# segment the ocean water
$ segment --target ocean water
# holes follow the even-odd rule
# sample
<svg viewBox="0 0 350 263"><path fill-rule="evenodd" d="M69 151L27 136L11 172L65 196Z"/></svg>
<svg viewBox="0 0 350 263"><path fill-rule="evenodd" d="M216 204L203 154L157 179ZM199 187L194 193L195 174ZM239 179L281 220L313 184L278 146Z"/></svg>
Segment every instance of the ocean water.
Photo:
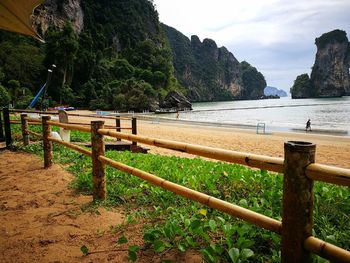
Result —
<svg viewBox="0 0 350 263"><path fill-rule="evenodd" d="M308 119L311 119L311 127L314 132L335 134L350 136L350 97L313 99L293 99L287 97L278 99L255 100L237 101L213 102L193 103L193 111L185 112L181 112L179 118L183 120L199 122L206 122L219 125L232 126L239 126L254 129L258 123L265 123L267 132L271 131L304 131ZM169 113L168 117L176 117Z"/></svg>

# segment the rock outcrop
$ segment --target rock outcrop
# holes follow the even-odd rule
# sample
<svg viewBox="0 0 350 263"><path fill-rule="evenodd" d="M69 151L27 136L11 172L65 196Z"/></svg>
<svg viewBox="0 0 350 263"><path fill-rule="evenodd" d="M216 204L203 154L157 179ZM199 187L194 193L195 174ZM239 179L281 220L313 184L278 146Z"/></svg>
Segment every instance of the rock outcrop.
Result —
<svg viewBox="0 0 350 263"><path fill-rule="evenodd" d="M204 39L202 43L197 35L193 35L190 40L180 32L173 28L166 25L162 24L163 29L167 35L172 50L175 75L179 81L188 91L187 96L192 101L211 101L241 99L259 99L263 94L263 90L266 85L263 75L254 68L245 62L240 63L225 47L218 48L216 42L210 39Z"/></svg>
<svg viewBox="0 0 350 263"><path fill-rule="evenodd" d="M267 96L274 96L283 97L287 97L287 93L284 90L276 88L277 87L266 86L264 90L264 95Z"/></svg>
<svg viewBox="0 0 350 263"><path fill-rule="evenodd" d="M71 22L74 31L77 35L83 30L84 26L84 17L83 10L81 4L81 0L46 0L44 3L34 10L34 14L32 17L32 22L34 27L40 35L44 35L50 26L61 28L62 29L67 20Z"/></svg>
<svg viewBox="0 0 350 263"><path fill-rule="evenodd" d="M169 109L174 108L178 110L182 110L187 109L192 110L192 105L188 100L182 93L175 91L170 91L161 103L160 106L160 108Z"/></svg>
<svg viewBox="0 0 350 263"><path fill-rule="evenodd" d="M315 97L337 97L345 95L350 95L350 78L349 74L350 60L350 44L346 35L346 32L341 30L335 30L324 34L315 41L317 48L315 63L312 70L311 77L311 84L315 92L312 96Z"/></svg>

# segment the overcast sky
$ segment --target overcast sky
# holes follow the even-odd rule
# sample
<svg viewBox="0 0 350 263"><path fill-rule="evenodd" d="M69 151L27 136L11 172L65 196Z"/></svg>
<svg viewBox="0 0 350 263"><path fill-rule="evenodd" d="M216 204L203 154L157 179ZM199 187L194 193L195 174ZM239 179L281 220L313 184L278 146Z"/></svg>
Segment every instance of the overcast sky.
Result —
<svg viewBox="0 0 350 263"><path fill-rule="evenodd" d="M196 35L202 40L207 37L215 40L218 46L226 46L235 56L240 61L246 60L264 74L268 85L273 86L289 91L297 75L310 72L315 59L316 47L314 43L315 38L334 29L343 29L350 35L350 0L226 0L153 0L159 15L160 21L178 30L187 36Z"/></svg>

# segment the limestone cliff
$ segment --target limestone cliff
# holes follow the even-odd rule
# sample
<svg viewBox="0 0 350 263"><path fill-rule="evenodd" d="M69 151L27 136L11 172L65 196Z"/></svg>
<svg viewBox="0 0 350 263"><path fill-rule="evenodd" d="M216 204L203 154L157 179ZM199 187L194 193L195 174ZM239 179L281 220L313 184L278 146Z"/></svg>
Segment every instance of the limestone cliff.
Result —
<svg viewBox="0 0 350 263"><path fill-rule="evenodd" d="M34 26L39 34L43 35L51 25L62 29L66 21L70 21L73 27L74 31L78 34L83 30L84 26L84 19L83 10L81 4L81 0L46 0L44 3L34 10L34 14L32 20Z"/></svg>
<svg viewBox="0 0 350 263"><path fill-rule="evenodd" d="M245 62L240 63L225 47L218 48L214 40L208 39L204 39L202 43L197 36L193 36L189 39L179 31L166 25L162 24L163 29L167 36L172 50L175 75L179 81L188 91L188 97L193 101L209 101L239 99L258 99L263 95L263 91L266 85L263 75L254 68Z"/></svg>
<svg viewBox="0 0 350 263"><path fill-rule="evenodd" d="M350 60L350 44L346 35L346 32L341 30L335 30L322 35L316 39L315 43L317 47L316 59L311 74L311 84L314 90L313 97L336 97L346 95L350 95L350 78L349 74Z"/></svg>

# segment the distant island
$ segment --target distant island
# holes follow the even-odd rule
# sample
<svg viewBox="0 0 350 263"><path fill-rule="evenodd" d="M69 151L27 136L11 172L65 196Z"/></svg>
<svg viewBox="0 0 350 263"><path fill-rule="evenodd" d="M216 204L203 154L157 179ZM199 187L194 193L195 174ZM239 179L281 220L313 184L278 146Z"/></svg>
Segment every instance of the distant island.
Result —
<svg viewBox="0 0 350 263"><path fill-rule="evenodd" d="M286 97L288 96L286 92L284 90L276 88L277 87L266 86L264 90L264 95L267 96L271 96Z"/></svg>
<svg viewBox="0 0 350 263"><path fill-rule="evenodd" d="M317 47L317 51L314 65L312 68L311 77L306 73L299 75L294 82L294 84L290 91L293 98L311 98L334 97L338 97L350 95L350 77L349 73L350 61L350 45L345 31L339 30L338 29L324 34L315 40L315 43Z"/></svg>

